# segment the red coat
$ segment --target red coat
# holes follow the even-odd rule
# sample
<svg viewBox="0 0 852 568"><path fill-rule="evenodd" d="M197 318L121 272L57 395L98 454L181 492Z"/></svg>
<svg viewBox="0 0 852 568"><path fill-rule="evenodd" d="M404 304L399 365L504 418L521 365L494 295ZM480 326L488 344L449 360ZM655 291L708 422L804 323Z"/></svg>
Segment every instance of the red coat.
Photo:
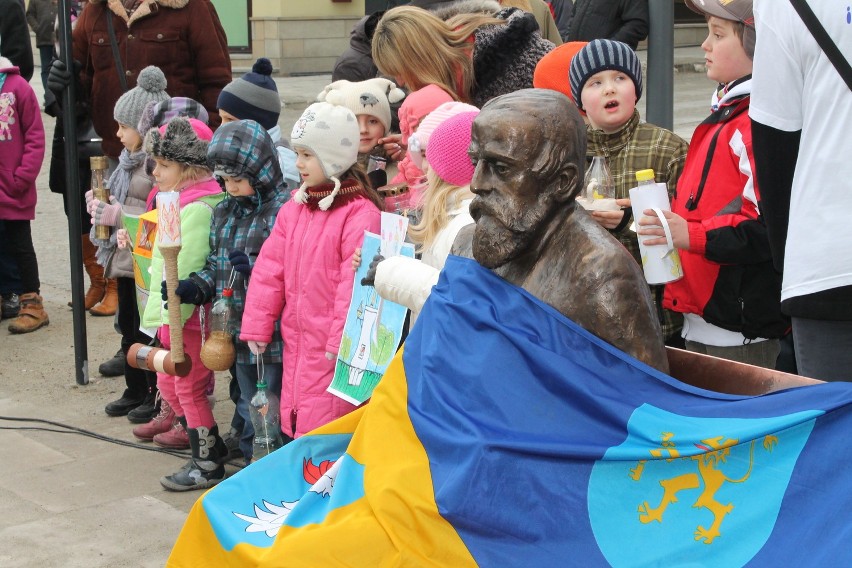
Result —
<svg viewBox="0 0 852 568"><path fill-rule="evenodd" d="M24 78L20 76L18 67L0 68L0 73L7 74L0 93L0 220L34 220L37 197L36 180L42 165L45 151L45 137L39 103L33 89Z"/></svg>
<svg viewBox="0 0 852 568"><path fill-rule="evenodd" d="M674 311L698 315L709 323L727 330L741 333L748 339L781 337L788 326L780 311L781 276L773 268L766 228L758 208L759 190L754 175L750 121L748 116L750 80L730 92L720 103L719 108L697 127L693 136L671 208L688 222L690 249L679 251L685 277L665 286L663 307Z"/></svg>
<svg viewBox="0 0 852 568"><path fill-rule="evenodd" d="M167 80L167 93L173 97L189 97L201 103L209 113L211 130L220 124L216 105L219 93L231 80L231 67L226 37L214 7L208 0L147 0L128 18L119 0L91 0L82 13L73 31L73 58L84 66L79 77L90 104L90 111L96 132L103 138L103 149L108 156L117 157L123 148L116 135L117 126L113 118L114 105L123 93L113 55L106 17L111 16L128 88L134 89L140 70L153 64L162 70Z"/></svg>
<svg viewBox="0 0 852 568"><path fill-rule="evenodd" d="M240 337L244 341L270 342L274 322L279 319L284 346L281 409L282 430L290 436L300 436L355 409L353 405L325 391L333 377L336 360L327 360L325 352L337 355L352 294L354 277L351 260L356 248L362 245L365 230L380 233L380 210L365 197L358 197L324 211L290 200L279 211L272 233L264 244L253 269L248 287ZM295 432L290 426L294 420L296 424Z"/></svg>

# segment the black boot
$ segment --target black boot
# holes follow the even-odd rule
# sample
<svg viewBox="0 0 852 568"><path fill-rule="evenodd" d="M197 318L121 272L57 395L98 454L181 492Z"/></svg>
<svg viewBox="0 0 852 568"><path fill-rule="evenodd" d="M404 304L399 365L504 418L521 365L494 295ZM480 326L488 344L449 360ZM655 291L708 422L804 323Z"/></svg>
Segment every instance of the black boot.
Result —
<svg viewBox="0 0 852 568"><path fill-rule="evenodd" d="M192 457L186 465L174 474L161 478L160 482L163 487L172 491L186 491L210 488L225 478L224 464L228 458L228 450L224 442L218 433L218 426L214 424L210 429L205 427L187 428L192 453Z"/></svg>

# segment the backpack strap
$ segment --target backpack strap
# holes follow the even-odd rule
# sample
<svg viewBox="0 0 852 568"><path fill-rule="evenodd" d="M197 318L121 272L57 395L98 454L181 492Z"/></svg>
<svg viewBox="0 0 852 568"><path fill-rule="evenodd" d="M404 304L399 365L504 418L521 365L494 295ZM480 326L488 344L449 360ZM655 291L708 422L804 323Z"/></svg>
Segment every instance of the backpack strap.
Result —
<svg viewBox="0 0 852 568"><path fill-rule="evenodd" d="M820 22L806 1L807 0L789 0L829 60L833 65L850 90L852 90L852 67L844 57L839 49Z"/></svg>

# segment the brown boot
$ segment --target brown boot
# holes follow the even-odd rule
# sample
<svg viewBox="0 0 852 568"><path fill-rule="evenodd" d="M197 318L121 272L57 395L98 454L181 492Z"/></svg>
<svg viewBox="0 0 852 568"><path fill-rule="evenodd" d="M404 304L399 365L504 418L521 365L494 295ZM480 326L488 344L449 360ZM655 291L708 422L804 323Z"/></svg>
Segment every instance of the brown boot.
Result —
<svg viewBox="0 0 852 568"><path fill-rule="evenodd" d="M97 263L96 256L97 247L91 242L88 234L81 235L83 264L86 272L89 276L90 284L85 296L85 309L89 310L98 304L104 297L106 293L106 281L104 278L104 270L102 266ZM72 306L71 301L67 305Z"/></svg>
<svg viewBox="0 0 852 568"><path fill-rule="evenodd" d="M49 324L49 319L43 308L42 297L35 293L30 292L20 296L21 307L18 316L10 323L8 328L10 333L17 334L29 333L34 331Z"/></svg>
<svg viewBox="0 0 852 568"><path fill-rule="evenodd" d="M116 312L118 304L117 285L117 279L106 279L106 292L100 303L88 311L92 316L113 316Z"/></svg>

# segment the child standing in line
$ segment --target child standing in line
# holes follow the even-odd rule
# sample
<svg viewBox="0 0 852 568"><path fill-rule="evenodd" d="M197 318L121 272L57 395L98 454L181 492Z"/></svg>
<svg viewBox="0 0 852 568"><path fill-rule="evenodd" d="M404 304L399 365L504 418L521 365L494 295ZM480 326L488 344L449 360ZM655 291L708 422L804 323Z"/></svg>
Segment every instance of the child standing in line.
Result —
<svg viewBox="0 0 852 568"><path fill-rule="evenodd" d="M291 132L291 142L298 155L297 163L303 183L279 212L271 235L264 245L254 266L248 289L240 339L247 342L253 353L263 353L272 338L275 321L280 320L284 346L284 363L281 397L282 432L294 438L354 410L355 406L325 391L333 377L341 337L352 293L354 274L351 263L355 250L363 241L364 231L380 232L381 198L370 186L364 171L357 163L359 132L358 121L350 109L324 102L309 105Z"/></svg>
<svg viewBox="0 0 852 568"><path fill-rule="evenodd" d="M42 302L37 258L33 245L30 222L35 218L35 207L37 199L36 180L44 158L45 137L38 99L31 86L20 74L19 68L15 66L5 57L0 57L0 220L4 221L5 229L4 249L16 262L22 285L23 292L20 296L20 307L17 317L11 321L8 328L12 334L28 333L50 324Z"/></svg>
<svg viewBox="0 0 852 568"><path fill-rule="evenodd" d="M405 93L390 80L382 78L375 78L366 81L356 82L341 80L329 84L317 95L317 100L345 107L354 113L358 121L359 130L358 161L361 166L368 170L370 156L388 161L388 157L379 141L391 131L391 104L403 100Z"/></svg>
<svg viewBox="0 0 852 568"><path fill-rule="evenodd" d="M117 135L124 147L119 157L119 162L109 179L110 201L103 202L93 197L91 189L86 193L87 209L92 216L92 224L118 228L122 227L122 211L136 216L146 211L146 200L153 186L153 180L145 171L146 155L142 148L142 139L136 128L145 105L150 102L158 102L168 99L165 76L159 68L150 65L140 72L136 87L121 96L114 107L114 117L118 125ZM97 246L96 259L104 268L106 278L116 278L118 291L118 324L121 335L121 349L125 358L131 345L138 342L146 343L151 339L139 330L140 318L137 302L132 256L129 249L116 249L116 231L112 230L108 239L96 239L94 225L89 238ZM155 415L156 376L153 372L137 369L125 364L124 373L126 388L120 398L106 405L105 411L108 416L128 416L131 422L146 423ZM140 416L136 411L144 403L149 410Z"/></svg>
<svg viewBox="0 0 852 568"><path fill-rule="evenodd" d="M773 369L780 350L780 339L789 325L780 312L781 276L773 268L767 231L758 207L760 197L754 174L754 161L749 110L755 34L752 2L736 1L723 3L712 0L700 4L687 0L687 6L706 16L709 33L702 46L707 55L707 77L719 83L712 96L710 116L696 128L672 205L672 212L665 212L683 267L684 277L665 286L664 307L684 314L683 336L688 350ZM665 242L654 218L642 217L639 234L650 236L645 242L650 245Z"/></svg>
<svg viewBox="0 0 852 568"><path fill-rule="evenodd" d="M209 234L210 252L204 267L178 283L182 292L180 301L198 305L206 304L227 287L232 286L232 320L235 326L234 342L236 349L235 372L241 395L236 407L245 424L240 435L239 446L247 465L252 460L254 431L249 413L249 403L256 392L259 379L255 358L244 341L239 340L240 324L245 304L246 289L254 262L263 244L270 235L278 212L289 197L279 166L273 141L265 129L256 121L243 120L224 124L216 132L208 148L208 163L224 187L228 196L215 207ZM272 338L263 356L265 384L278 396L281 389L283 347L278 322L274 323ZM242 276L231 285L229 281L232 269Z"/></svg>
<svg viewBox="0 0 852 568"><path fill-rule="evenodd" d="M153 173L157 182L156 191L180 191L180 226L182 245L178 258L178 277L183 280L204 267L210 253L209 238L213 209L223 198L221 187L213 178L207 164L207 147L212 134L209 128L198 120L178 117L158 129L152 129L145 135L144 150L157 162ZM157 372L158 387L163 398L174 410L188 434L192 456L187 464L174 474L161 478L160 482L167 490L182 491L211 487L224 478L224 463L228 454L213 417L206 390L213 374L200 364L201 328L197 306L170 306L181 311L185 352L193 362L192 371L184 378ZM142 327L158 329L158 337L165 349L171 349L171 339L167 309L164 302L156 301L165 286L163 257L156 243L152 252L150 296L142 318ZM185 292L179 286L175 293L183 299ZM149 203L155 198L153 191Z"/></svg>
<svg viewBox="0 0 852 568"><path fill-rule="evenodd" d="M469 206L474 196L469 187L475 169L466 151L470 145L472 124L479 112L473 111L454 115L439 124L429 138L424 164L427 182L423 196L422 213L418 223L409 227L409 238L416 244L418 252L422 253L422 261L400 255L385 259L377 257L378 262L362 283L374 285L379 295L388 300L403 305L411 310L410 326L413 326L433 287L437 282L458 232L465 226L474 222L469 212Z"/></svg>
<svg viewBox="0 0 852 568"><path fill-rule="evenodd" d="M254 64L251 71L232 81L224 87L218 97L217 106L223 124L239 120L254 120L266 129L275 144L280 167L285 181L291 189L300 183L299 173L295 166L296 155L282 138L280 126L278 124L282 105L276 83L271 76L273 68L269 58L258 58Z"/></svg>
<svg viewBox="0 0 852 568"><path fill-rule="evenodd" d="M629 228L632 217L629 198L629 189L636 186L635 172L645 169L654 169L657 182L666 183L671 197L674 191L682 169L688 146L684 140L669 130L641 121L635 105L641 96L643 83L641 65L634 51L624 43L610 40L594 40L582 48L571 60L569 77L572 96L579 109L587 113L587 161L598 155L605 157L613 179L617 203L623 208L619 211L595 211L591 213L594 219L616 237L641 265L637 236ZM665 342L671 345L683 346L680 336L682 321L680 314L662 308L663 286L650 286Z"/></svg>

